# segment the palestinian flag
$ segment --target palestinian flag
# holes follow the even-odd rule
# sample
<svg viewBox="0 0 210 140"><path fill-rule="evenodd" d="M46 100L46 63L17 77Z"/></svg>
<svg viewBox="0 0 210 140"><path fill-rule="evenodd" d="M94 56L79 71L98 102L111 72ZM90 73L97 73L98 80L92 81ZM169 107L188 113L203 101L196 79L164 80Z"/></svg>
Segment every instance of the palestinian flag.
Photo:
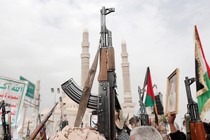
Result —
<svg viewBox="0 0 210 140"><path fill-rule="evenodd" d="M147 84L146 96L145 103L146 107L153 106L154 106L155 102L155 98L153 89L151 75L150 74L150 70L148 66L147 70L146 75L145 79L146 78L144 85L144 88Z"/></svg>
<svg viewBox="0 0 210 140"><path fill-rule="evenodd" d="M156 104L156 102L153 89L151 76L149 67L148 66L147 70L144 83L144 87L143 87L144 89L147 84L146 97L145 102L145 106L147 107L152 106L154 106L155 120L156 124L158 124L158 114Z"/></svg>
<svg viewBox="0 0 210 140"><path fill-rule="evenodd" d="M195 74L197 79L196 82L196 89L197 93L196 94L198 102L199 112L199 113L201 116L201 118L203 118L205 114L208 110L210 110L210 74L210 69L205 57L204 53L200 39L197 28L195 25Z"/></svg>

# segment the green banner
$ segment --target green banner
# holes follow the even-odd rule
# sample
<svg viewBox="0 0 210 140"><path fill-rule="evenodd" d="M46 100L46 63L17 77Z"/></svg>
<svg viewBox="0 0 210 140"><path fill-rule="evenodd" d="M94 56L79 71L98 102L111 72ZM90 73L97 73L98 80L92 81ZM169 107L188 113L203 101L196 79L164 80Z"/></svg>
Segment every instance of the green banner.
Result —
<svg viewBox="0 0 210 140"><path fill-rule="evenodd" d="M28 81L29 85L28 83L27 93L26 91L26 96L33 99L34 97L35 88L35 84L34 84L28 80L21 76L20 75L20 80Z"/></svg>

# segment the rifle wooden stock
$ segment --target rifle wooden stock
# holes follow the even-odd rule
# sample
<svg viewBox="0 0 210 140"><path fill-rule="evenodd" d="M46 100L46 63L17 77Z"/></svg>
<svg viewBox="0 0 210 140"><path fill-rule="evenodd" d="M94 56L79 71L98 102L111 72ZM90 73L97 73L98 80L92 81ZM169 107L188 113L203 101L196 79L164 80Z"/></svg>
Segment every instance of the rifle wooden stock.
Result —
<svg viewBox="0 0 210 140"><path fill-rule="evenodd" d="M57 102L52 109L44 119L36 128L30 136L30 139L28 140L34 140L39 132L42 130L45 125L45 124L51 116L54 110L58 103L59 102Z"/></svg>
<svg viewBox="0 0 210 140"><path fill-rule="evenodd" d="M203 122L192 122L191 121L190 126L191 140L206 140L205 135L205 130L204 129Z"/></svg>
<svg viewBox="0 0 210 140"><path fill-rule="evenodd" d="M33 132L30 136L30 140L34 140L39 132L40 132L43 127L44 127L45 123L40 123Z"/></svg>
<svg viewBox="0 0 210 140"><path fill-rule="evenodd" d="M107 48L101 48L100 51L100 73L99 71L98 81L107 81L108 80L107 77L108 79L107 72Z"/></svg>
<svg viewBox="0 0 210 140"><path fill-rule="evenodd" d="M107 65L107 70L110 71L114 71L115 69L115 62L114 49L113 47L108 47L107 52L107 60L108 58Z"/></svg>
<svg viewBox="0 0 210 140"><path fill-rule="evenodd" d="M47 140L46 131L45 132L46 128L45 123L44 125L40 131L41 140Z"/></svg>

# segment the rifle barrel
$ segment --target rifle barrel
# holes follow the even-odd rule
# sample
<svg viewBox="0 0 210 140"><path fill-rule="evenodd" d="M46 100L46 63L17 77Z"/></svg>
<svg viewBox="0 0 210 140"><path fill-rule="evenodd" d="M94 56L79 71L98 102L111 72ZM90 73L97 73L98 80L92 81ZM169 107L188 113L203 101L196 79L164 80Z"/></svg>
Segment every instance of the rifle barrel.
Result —
<svg viewBox="0 0 210 140"><path fill-rule="evenodd" d="M36 128L30 136L30 140L34 140L37 135L44 126L47 121L50 117L54 111L55 107L57 106L58 102L57 102L52 109L45 118Z"/></svg>

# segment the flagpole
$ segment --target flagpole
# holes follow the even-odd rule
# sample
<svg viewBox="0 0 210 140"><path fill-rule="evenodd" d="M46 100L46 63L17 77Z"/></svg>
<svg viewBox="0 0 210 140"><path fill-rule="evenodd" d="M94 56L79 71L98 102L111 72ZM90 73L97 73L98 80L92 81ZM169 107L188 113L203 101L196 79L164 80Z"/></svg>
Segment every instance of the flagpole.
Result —
<svg viewBox="0 0 210 140"><path fill-rule="evenodd" d="M159 126L159 120L158 120L158 110L157 109L156 101L154 102L154 110L157 118L157 124ZM156 88L157 91L157 85L155 84L153 85L153 89ZM154 90L153 91L154 91ZM155 93L154 93L155 94ZM155 96L155 95L154 95Z"/></svg>
<svg viewBox="0 0 210 140"><path fill-rule="evenodd" d="M144 101L144 95L146 91L145 88L147 84L148 80L147 79L149 71L149 67L147 67L147 70L145 76L144 84L142 90L143 94L142 92L142 101Z"/></svg>

